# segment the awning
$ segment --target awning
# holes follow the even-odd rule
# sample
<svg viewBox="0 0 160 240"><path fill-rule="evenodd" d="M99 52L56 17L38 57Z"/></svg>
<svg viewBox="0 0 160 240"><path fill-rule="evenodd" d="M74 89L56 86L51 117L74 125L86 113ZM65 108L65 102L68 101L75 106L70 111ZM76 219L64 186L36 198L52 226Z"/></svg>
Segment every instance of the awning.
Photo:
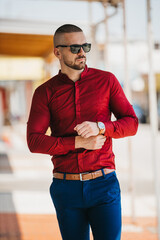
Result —
<svg viewBox="0 0 160 240"><path fill-rule="evenodd" d="M53 53L53 36L49 35L42 35L24 34L4 33L0 33L0 53L1 55L20 56L29 56L40 57L44 57L48 56L52 51Z"/></svg>

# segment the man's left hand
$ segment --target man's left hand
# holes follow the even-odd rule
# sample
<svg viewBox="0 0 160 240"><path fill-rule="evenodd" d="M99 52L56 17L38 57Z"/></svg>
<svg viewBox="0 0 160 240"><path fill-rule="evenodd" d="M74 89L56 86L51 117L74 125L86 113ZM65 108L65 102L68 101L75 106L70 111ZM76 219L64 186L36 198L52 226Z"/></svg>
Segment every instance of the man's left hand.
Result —
<svg viewBox="0 0 160 240"><path fill-rule="evenodd" d="M86 138L87 138L91 136L95 136L99 134L99 130L98 126L96 122L84 121L83 123L76 125L77 126L73 129L76 131L77 131L78 135L83 137Z"/></svg>

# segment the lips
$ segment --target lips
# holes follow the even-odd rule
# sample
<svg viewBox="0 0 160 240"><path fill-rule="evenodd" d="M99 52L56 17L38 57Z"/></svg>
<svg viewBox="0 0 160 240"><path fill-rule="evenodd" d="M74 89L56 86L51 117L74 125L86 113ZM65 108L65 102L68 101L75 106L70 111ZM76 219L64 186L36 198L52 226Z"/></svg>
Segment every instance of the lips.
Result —
<svg viewBox="0 0 160 240"><path fill-rule="evenodd" d="M85 59L76 59L79 61L85 61Z"/></svg>
<svg viewBox="0 0 160 240"><path fill-rule="evenodd" d="M78 58L75 60L81 61L85 61L85 58Z"/></svg>

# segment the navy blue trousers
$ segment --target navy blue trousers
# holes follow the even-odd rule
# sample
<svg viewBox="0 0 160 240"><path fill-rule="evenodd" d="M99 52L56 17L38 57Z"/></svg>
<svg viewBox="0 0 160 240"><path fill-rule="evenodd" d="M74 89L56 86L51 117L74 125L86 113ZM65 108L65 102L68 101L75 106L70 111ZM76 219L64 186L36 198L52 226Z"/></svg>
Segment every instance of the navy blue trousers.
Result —
<svg viewBox="0 0 160 240"><path fill-rule="evenodd" d="M54 178L52 183L50 187L50 191L51 197L55 207L60 230L63 240L89 240L89 236L90 228L91 227L94 239L95 240L120 240L121 236L121 203L120 188L118 180L115 171L96 179L84 181L74 180L62 180Z"/></svg>

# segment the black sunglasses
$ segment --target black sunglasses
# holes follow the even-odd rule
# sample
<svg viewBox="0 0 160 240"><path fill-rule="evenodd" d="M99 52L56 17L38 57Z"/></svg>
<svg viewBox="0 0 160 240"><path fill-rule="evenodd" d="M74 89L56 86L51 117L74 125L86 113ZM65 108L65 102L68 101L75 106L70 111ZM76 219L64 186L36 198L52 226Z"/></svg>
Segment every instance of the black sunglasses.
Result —
<svg viewBox="0 0 160 240"><path fill-rule="evenodd" d="M82 48L85 53L88 53L91 49L91 44L89 43L85 43L81 45L77 44L69 45L57 45L56 48L61 47L70 47L71 52L74 54L75 54L79 53L81 48Z"/></svg>

